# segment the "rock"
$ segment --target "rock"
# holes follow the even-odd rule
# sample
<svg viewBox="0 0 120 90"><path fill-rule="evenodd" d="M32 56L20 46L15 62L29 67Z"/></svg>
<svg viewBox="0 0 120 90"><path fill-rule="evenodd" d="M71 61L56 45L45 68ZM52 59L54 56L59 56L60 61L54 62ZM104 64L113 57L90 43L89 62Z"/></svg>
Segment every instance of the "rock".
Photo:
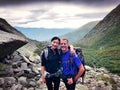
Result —
<svg viewBox="0 0 120 90"><path fill-rule="evenodd" d="M23 86L20 84L15 85L17 84L13 84L13 85L10 90L23 90Z"/></svg>
<svg viewBox="0 0 120 90"><path fill-rule="evenodd" d="M13 52L19 48L24 45L28 42L25 36L14 28L9 24L6 22L7 21L1 18L0 19L0 58L1 60L6 56L13 53Z"/></svg>
<svg viewBox="0 0 120 90"><path fill-rule="evenodd" d="M2 90L4 89L0 87L0 90Z"/></svg>
<svg viewBox="0 0 120 90"><path fill-rule="evenodd" d="M86 86L81 84L77 84L76 87L76 89L74 90L88 90L90 89Z"/></svg>
<svg viewBox="0 0 120 90"><path fill-rule="evenodd" d="M92 70L93 68L89 66L85 65L85 69L88 71Z"/></svg>
<svg viewBox="0 0 120 90"><path fill-rule="evenodd" d="M97 72L106 73L106 74L110 72L106 69L107 68L102 67L98 69L96 69Z"/></svg>
<svg viewBox="0 0 120 90"><path fill-rule="evenodd" d="M19 61L23 59L23 58L20 53L21 52L15 51L14 52L11 56L13 57L12 60L15 61Z"/></svg>
<svg viewBox="0 0 120 90"><path fill-rule="evenodd" d="M16 84L17 81L16 80L14 77L5 77L4 80L4 87L12 87L13 84Z"/></svg>
<svg viewBox="0 0 120 90"><path fill-rule="evenodd" d="M40 56L34 53L35 54L30 55L29 60L32 62L37 64L40 63Z"/></svg>
<svg viewBox="0 0 120 90"><path fill-rule="evenodd" d="M0 85L1 87L4 83L4 78L0 78Z"/></svg>
<svg viewBox="0 0 120 90"><path fill-rule="evenodd" d="M10 33L15 34L19 36L25 37L22 33L18 31L14 28L8 23L7 22L5 19L1 18L0 19L0 30L2 30L2 31Z"/></svg>
<svg viewBox="0 0 120 90"><path fill-rule="evenodd" d="M18 83L19 83L24 86L28 85L27 84L27 77L22 76L18 78Z"/></svg>
<svg viewBox="0 0 120 90"><path fill-rule="evenodd" d="M6 77L14 75L13 74L13 69L11 67L4 64L1 64L0 62L0 77L2 77L6 76Z"/></svg>
<svg viewBox="0 0 120 90"><path fill-rule="evenodd" d="M31 87L36 87L37 84L35 80L28 80L28 86Z"/></svg>
<svg viewBox="0 0 120 90"><path fill-rule="evenodd" d="M22 47L17 50L18 51L23 55L28 58L32 55L34 54L32 53L38 53L36 54L40 55L40 51L38 47L36 45L40 44L40 42L37 42L33 43L33 42L29 40L28 42L30 43L28 43ZM39 51L39 53L35 52L38 51Z"/></svg>
<svg viewBox="0 0 120 90"><path fill-rule="evenodd" d="M21 54L21 56L22 56L24 61L27 63L31 64L31 65L35 66L35 64L31 62L30 61L27 57Z"/></svg>
<svg viewBox="0 0 120 90"><path fill-rule="evenodd" d="M11 34L0 30L0 59L1 59L10 54L11 54L16 50L27 43L26 39L17 35Z"/></svg>

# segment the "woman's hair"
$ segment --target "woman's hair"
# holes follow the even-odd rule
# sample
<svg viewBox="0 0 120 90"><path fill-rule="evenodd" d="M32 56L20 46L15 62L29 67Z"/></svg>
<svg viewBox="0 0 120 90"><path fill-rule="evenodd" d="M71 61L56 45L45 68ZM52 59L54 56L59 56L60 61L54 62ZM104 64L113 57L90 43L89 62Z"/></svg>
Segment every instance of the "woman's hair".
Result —
<svg viewBox="0 0 120 90"><path fill-rule="evenodd" d="M56 36L52 38L51 41L52 42L54 40L58 40L60 43L60 38Z"/></svg>

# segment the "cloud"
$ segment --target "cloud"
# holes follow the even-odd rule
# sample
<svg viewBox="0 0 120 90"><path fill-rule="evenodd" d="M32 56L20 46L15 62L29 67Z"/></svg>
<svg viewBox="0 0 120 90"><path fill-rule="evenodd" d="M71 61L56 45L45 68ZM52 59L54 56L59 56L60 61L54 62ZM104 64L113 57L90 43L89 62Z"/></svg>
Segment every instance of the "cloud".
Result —
<svg viewBox="0 0 120 90"><path fill-rule="evenodd" d="M33 3L36 2L34 3L39 2L72 2L73 3L75 1L76 2L80 1L81 2L82 1L83 3L83 0L6 0L1 0L1 3L0 4L3 5L16 5L29 3Z"/></svg>
<svg viewBox="0 0 120 90"><path fill-rule="evenodd" d="M0 0L1 4L0 2L0 5L18 5L22 4L35 3L47 2L51 3L49 2L61 2L72 3L76 3L74 4L79 3L84 4L92 6L93 4L93 6L96 5L94 6L103 5L101 6L106 5L104 6L108 5L112 5L118 3L120 3L120 1L118 0Z"/></svg>
<svg viewBox="0 0 120 90"><path fill-rule="evenodd" d="M116 5L110 5L102 7L96 7L96 8L91 6L79 3L75 4L69 3L69 4L64 2L60 3L56 2L52 3L45 2L47 3L30 3L31 1L28 3L30 4L26 4L15 6L17 5L9 6L9 5L5 7L6 6L1 6L0 9L0 16L1 18L5 18L11 25L16 26L36 28L78 28L83 25L91 21L100 20L106 16ZM87 4L91 3L87 0L85 0L86 4ZM93 0L95 1L93 4L97 5L97 0ZM83 0L80 1L84 3ZM23 2L24 2L24 0L20 1ZM71 2L73 1L71 0L70 0ZM74 1L77 2L76 0ZM102 1L104 0L100 0ZM18 3L17 1L16 3Z"/></svg>

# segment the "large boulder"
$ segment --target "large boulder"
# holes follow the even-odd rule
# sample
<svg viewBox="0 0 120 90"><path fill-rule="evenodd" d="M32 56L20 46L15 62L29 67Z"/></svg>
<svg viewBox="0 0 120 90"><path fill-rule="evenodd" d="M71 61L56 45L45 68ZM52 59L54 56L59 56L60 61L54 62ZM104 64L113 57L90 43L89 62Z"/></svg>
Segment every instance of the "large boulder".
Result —
<svg viewBox="0 0 120 90"><path fill-rule="evenodd" d="M1 60L6 56L9 54L13 53L13 52L19 48L27 43L27 38L21 33L14 28L6 22L7 21L1 18L0 19L0 60Z"/></svg>
<svg viewBox="0 0 120 90"><path fill-rule="evenodd" d="M13 34L8 33L3 31L0 31L0 59L4 58L5 56L12 53L19 48L27 43L26 39L20 36Z"/></svg>

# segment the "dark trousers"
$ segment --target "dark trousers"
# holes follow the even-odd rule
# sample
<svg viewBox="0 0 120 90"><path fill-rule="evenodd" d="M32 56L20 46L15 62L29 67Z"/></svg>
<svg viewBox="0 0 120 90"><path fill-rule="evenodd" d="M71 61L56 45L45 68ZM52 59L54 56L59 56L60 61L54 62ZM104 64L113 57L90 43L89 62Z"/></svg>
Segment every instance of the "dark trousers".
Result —
<svg viewBox="0 0 120 90"><path fill-rule="evenodd" d="M60 78L58 77L53 77L49 78L46 78L46 83L48 90L59 90L60 80Z"/></svg>
<svg viewBox="0 0 120 90"><path fill-rule="evenodd" d="M70 85L66 83L68 82L66 77L65 79L64 77L63 82L64 82L67 89L68 90L75 90L76 82L73 82L73 84L70 84Z"/></svg>

